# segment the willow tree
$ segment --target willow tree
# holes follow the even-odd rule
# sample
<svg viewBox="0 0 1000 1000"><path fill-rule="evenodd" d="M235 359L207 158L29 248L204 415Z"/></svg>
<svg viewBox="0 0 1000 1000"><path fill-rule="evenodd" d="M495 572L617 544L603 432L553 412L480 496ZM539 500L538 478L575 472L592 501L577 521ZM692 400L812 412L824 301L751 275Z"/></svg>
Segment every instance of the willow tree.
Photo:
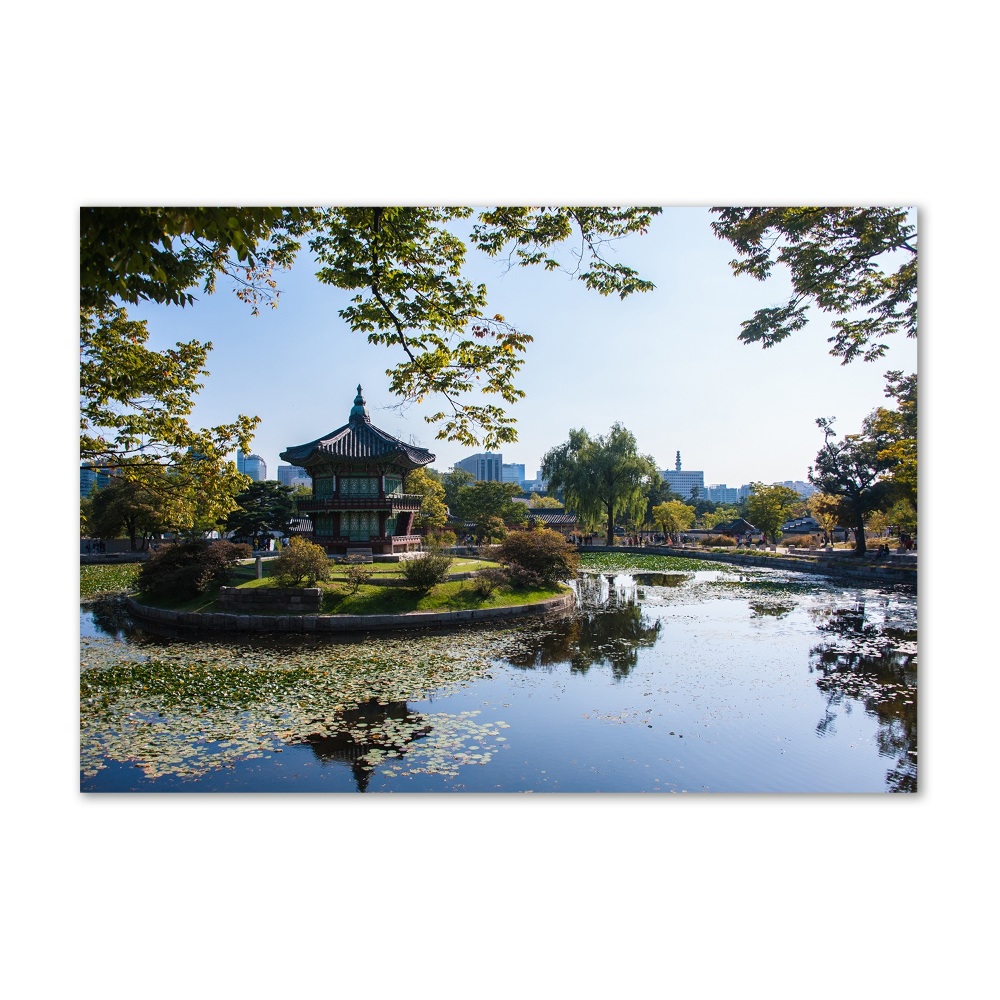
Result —
<svg viewBox="0 0 1000 1000"><path fill-rule="evenodd" d="M653 458L639 453L634 435L616 422L607 435L591 438L585 429L571 429L568 441L546 453L542 460L541 477L547 480L551 491L562 490L567 506L583 519L606 519L608 544L613 542L615 521L619 518L643 519L647 495L660 476Z"/></svg>

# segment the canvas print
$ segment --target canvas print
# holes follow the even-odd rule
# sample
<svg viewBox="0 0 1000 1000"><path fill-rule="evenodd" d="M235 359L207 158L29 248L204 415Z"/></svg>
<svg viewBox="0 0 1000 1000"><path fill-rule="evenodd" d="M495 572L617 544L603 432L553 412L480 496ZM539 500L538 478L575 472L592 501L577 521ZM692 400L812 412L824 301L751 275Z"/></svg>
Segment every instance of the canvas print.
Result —
<svg viewBox="0 0 1000 1000"><path fill-rule="evenodd" d="M87 793L912 793L917 791L917 209L907 206L261 207L82 207L80 212L80 791Z"/></svg>

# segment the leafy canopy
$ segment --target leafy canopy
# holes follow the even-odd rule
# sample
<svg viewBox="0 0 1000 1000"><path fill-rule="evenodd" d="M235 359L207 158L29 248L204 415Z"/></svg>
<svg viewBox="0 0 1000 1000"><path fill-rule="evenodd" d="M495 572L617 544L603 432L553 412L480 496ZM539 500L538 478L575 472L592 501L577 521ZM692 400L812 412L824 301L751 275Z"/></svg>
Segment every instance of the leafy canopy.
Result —
<svg viewBox="0 0 1000 1000"><path fill-rule="evenodd" d="M288 535L297 512L292 488L268 480L251 483L247 489L236 496L234 501L237 506L226 517L226 527L240 540L256 543L269 538L272 531Z"/></svg>
<svg viewBox="0 0 1000 1000"><path fill-rule="evenodd" d="M834 427L835 418L819 418L816 422L824 434L824 443L809 474L809 481L827 495L839 498L841 517L855 529L858 552L863 554L865 547L863 528L866 517L873 511L896 508L899 514L916 516L917 488L917 375L903 377L900 372L888 372L886 394L897 401L896 410L878 409L864 419L861 431L838 440Z"/></svg>
<svg viewBox="0 0 1000 1000"><path fill-rule="evenodd" d="M694 523L696 516L695 509L679 500L671 500L659 504L653 507L652 514L655 522L664 534L672 534L689 529Z"/></svg>
<svg viewBox="0 0 1000 1000"><path fill-rule="evenodd" d="M479 538L502 536L505 526L524 525L528 516L526 504L515 502L514 498L520 495L520 488L517 484L482 481L459 487L456 509L458 518L475 523L476 534Z"/></svg>
<svg viewBox="0 0 1000 1000"><path fill-rule="evenodd" d="M257 417L238 416L233 423L200 430L193 429L186 420L193 408L212 343L191 341L160 352L147 347L149 333L146 321L132 321L121 307L106 311L82 310L80 330L81 459L96 465L142 467L164 464L179 468L195 460L216 466L237 447L249 450L253 429L260 423Z"/></svg>
<svg viewBox="0 0 1000 1000"><path fill-rule="evenodd" d="M758 310L751 319L742 323L741 341L771 347L806 325L809 304L838 317L832 324L831 353L845 364L860 356L866 361L879 360L888 348L882 339L901 330L909 337L917 336L917 229L907 208L889 207L826 208L820 207L733 207L711 209L720 218L711 224L716 235L733 244L740 256L730 263L735 275L748 274L762 282L771 275L776 264L787 266L794 291L787 303Z"/></svg>
<svg viewBox="0 0 1000 1000"><path fill-rule="evenodd" d="M487 288L462 276L469 245L493 257L507 251L513 263L563 269L600 294L625 296L654 287L629 267L605 258L606 243L647 230L659 208L491 208L475 214L471 208L366 207L346 208L85 208L81 210L81 306L84 312L100 313L125 303L148 301L183 306L194 303L193 288L212 293L218 274L227 276L255 314L263 302L275 307L279 294L274 272L291 265L304 240L319 260L318 280L357 293L340 314L353 332L367 335L369 342L400 350L403 359L387 371L392 391L406 401L439 398L444 407L425 419L439 426L437 438L493 447L516 439L515 422L504 408L524 395L513 383L531 338L487 306ZM457 235L461 225L472 226L468 236Z"/></svg>
<svg viewBox="0 0 1000 1000"><path fill-rule="evenodd" d="M406 478L406 491L411 494L422 496L421 505L415 521L419 527L425 531L443 527L447 523L448 511L445 502L445 491L441 483L422 468L410 471Z"/></svg>
<svg viewBox="0 0 1000 1000"><path fill-rule="evenodd" d="M800 502L800 497L793 489L779 484L767 485L760 482L753 482L750 487L750 492L746 502L747 517L753 525L770 538L772 543L776 542L777 534L782 523L789 519L795 509Z"/></svg>

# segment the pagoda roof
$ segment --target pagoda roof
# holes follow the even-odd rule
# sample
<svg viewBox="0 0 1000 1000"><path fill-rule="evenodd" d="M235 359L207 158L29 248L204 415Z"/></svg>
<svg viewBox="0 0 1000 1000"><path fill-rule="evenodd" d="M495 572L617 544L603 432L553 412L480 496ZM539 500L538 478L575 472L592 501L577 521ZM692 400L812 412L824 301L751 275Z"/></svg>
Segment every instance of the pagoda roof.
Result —
<svg viewBox="0 0 1000 1000"><path fill-rule="evenodd" d="M293 465L306 468L320 460L359 462L371 460L382 462L391 461L406 468L417 468L433 462L436 456L426 449L406 443L371 423L359 385L348 423L311 442L289 447L279 455L281 459Z"/></svg>

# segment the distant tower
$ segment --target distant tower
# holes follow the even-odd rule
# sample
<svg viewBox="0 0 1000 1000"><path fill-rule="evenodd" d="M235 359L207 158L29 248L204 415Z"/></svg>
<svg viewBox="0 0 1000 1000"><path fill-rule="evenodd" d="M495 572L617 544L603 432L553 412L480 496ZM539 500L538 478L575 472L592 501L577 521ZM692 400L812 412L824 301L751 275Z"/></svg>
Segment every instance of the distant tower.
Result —
<svg viewBox="0 0 1000 1000"><path fill-rule="evenodd" d="M679 473L681 470L681 456L678 450L676 454L675 469Z"/></svg>

